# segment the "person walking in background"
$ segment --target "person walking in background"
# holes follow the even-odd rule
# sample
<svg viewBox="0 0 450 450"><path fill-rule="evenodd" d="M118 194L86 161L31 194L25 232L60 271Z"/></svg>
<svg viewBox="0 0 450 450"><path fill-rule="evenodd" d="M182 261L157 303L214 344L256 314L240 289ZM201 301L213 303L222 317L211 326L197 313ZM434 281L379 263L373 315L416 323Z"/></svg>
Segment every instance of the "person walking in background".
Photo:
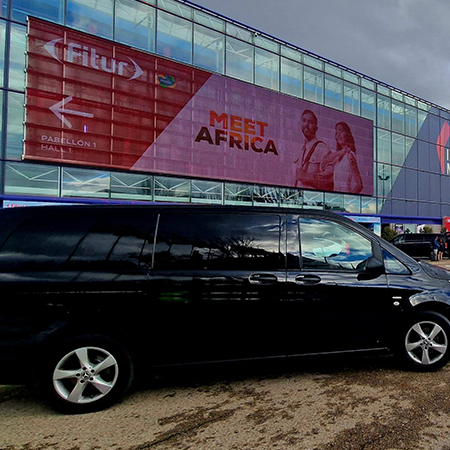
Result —
<svg viewBox="0 0 450 450"><path fill-rule="evenodd" d="M349 125L345 122L338 122L335 126L336 152L330 153L323 159L323 167L332 166L334 174L334 190L338 192L347 192L357 194L363 190L363 185L362 178L360 174L357 162L355 141Z"/></svg>
<svg viewBox="0 0 450 450"><path fill-rule="evenodd" d="M296 166L296 176L295 187L301 187L303 188L333 191L333 173L334 167L330 165L324 167L323 162L324 158L331 152L327 145L322 141L317 138L318 124L317 116L310 110L304 110L302 114L302 120L301 127L305 140L300 157L294 163Z"/></svg>

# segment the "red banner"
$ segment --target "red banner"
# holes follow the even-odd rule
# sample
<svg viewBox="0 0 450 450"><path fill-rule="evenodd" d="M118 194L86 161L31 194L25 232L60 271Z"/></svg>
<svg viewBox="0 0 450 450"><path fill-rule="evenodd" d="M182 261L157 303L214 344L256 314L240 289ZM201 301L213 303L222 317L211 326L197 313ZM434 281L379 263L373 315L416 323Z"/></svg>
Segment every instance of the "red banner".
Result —
<svg viewBox="0 0 450 450"><path fill-rule="evenodd" d="M30 17L28 38L25 159L146 172L354 193L373 194L372 121L280 94L252 85L197 69L80 32Z"/></svg>

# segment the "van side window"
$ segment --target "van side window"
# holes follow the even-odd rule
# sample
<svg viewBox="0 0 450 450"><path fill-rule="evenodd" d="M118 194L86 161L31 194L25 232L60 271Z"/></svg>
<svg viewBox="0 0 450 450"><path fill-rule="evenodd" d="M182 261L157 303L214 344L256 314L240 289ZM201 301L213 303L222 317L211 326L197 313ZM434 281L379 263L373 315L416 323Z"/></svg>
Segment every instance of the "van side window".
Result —
<svg viewBox="0 0 450 450"><path fill-rule="evenodd" d="M70 214L40 217L22 223L11 235L0 250L0 268L5 271L20 270L44 271L63 270L97 270L145 268L150 264L156 221L156 214L105 214L100 215L94 212L75 212Z"/></svg>
<svg viewBox="0 0 450 450"><path fill-rule="evenodd" d="M409 269L406 266L385 250L383 250L383 255L385 268L387 274L400 274L409 275L410 273Z"/></svg>
<svg viewBox="0 0 450 450"><path fill-rule="evenodd" d="M97 223L81 238L69 260L70 265L82 267L88 263L91 268L106 269L112 269L116 268L127 269L150 267L153 245L154 233L156 226L156 215L136 214L125 214L121 216L114 215L99 217Z"/></svg>
<svg viewBox="0 0 450 450"><path fill-rule="evenodd" d="M284 267L284 259L281 254L280 247L280 219L279 215L229 214L172 214L162 215L160 220L155 251L155 269L176 270L275 270Z"/></svg>
<svg viewBox="0 0 450 450"><path fill-rule="evenodd" d="M368 258L372 256L372 245L370 241L351 229L337 223L325 220L306 218L300 218L300 233L302 265L304 269L347 270L363 271L365 267L365 263Z"/></svg>

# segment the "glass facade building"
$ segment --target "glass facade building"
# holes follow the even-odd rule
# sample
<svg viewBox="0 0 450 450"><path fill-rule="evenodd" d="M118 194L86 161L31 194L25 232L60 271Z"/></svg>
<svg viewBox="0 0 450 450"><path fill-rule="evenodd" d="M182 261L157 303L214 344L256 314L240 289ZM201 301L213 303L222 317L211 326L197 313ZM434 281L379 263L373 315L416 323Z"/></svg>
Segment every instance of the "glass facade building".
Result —
<svg viewBox="0 0 450 450"><path fill-rule="evenodd" d="M450 111L302 49L198 6L190 2L170 0L1 0L0 25L0 193L2 202L34 201L41 202L183 202L252 205L271 205L334 210L356 215L379 217L383 223L441 224L443 217L450 216L450 150L449 135ZM371 120L373 124L374 191L372 196L347 194L211 180L182 178L165 174L102 170L85 167L23 161L27 35L27 16L33 16L185 64L246 82L280 93Z"/></svg>

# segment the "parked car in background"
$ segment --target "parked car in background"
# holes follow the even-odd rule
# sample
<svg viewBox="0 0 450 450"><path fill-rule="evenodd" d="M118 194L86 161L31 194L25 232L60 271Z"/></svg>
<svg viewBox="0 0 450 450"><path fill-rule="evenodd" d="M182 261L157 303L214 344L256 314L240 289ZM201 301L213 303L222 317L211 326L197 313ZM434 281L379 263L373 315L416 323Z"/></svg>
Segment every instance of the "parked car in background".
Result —
<svg viewBox="0 0 450 450"><path fill-rule="evenodd" d="M113 404L125 394L136 376L143 376L157 366L256 359L331 353L394 352L411 370L436 371L450 361L450 272L416 261L362 226L340 215L324 211L189 205L33 207L0 210L0 289L2 296L0 317L0 383L11 384L38 381L53 405L60 410L77 413L99 410Z"/></svg>
<svg viewBox="0 0 450 450"><path fill-rule="evenodd" d="M430 258L431 247L431 243L435 238L437 236L443 239L445 246L444 256L449 257L449 250L447 246L447 235L435 233L406 233L396 236L391 242L392 244L410 256L416 258L421 258L423 257Z"/></svg>

